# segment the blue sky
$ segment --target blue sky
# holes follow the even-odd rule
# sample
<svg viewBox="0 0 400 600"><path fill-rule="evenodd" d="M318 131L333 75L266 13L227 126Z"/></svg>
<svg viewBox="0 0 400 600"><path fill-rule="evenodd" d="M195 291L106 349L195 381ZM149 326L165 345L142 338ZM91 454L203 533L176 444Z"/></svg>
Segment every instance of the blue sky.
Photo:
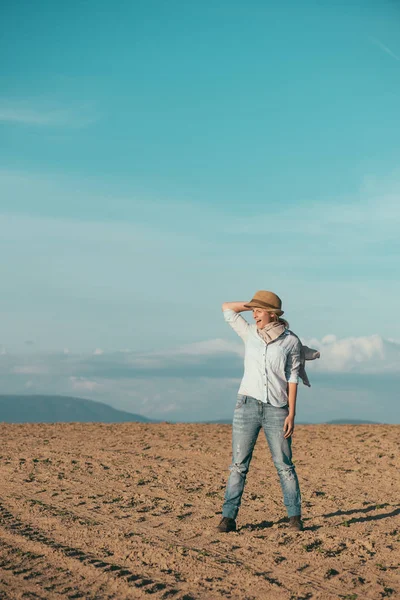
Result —
<svg viewBox="0 0 400 600"><path fill-rule="evenodd" d="M235 341L219 313L222 301L249 299L257 289L272 289L283 298L285 311L293 329L303 338L321 341L328 335L335 335L335 357L350 348L349 365L361 376L352 339L376 352L382 372L393 343L400 342L399 305L400 127L398 112L400 96L399 2L285 2L122 2L89 1L82 3L24 2L3 4L0 52L5 58L0 78L0 237L2 294L0 346L4 356L13 356L9 391L73 391L114 402L112 394L103 396L88 372L54 369L51 381L18 371L20 361L29 364L68 349L68 356L91 357L96 349L110 357L125 349L137 356L174 352L203 342L214 352L213 340ZM121 407L137 412L162 410L162 391L175 394L173 418L189 418L184 361L175 387L149 390L146 407L139 404L152 377L126 381L118 396ZM207 383L207 370L196 384L201 415L201 398L218 392L215 380ZM347 368L340 360L337 364L337 381ZM235 381L227 387L226 398L235 391ZM320 369L332 371L323 356Z"/></svg>

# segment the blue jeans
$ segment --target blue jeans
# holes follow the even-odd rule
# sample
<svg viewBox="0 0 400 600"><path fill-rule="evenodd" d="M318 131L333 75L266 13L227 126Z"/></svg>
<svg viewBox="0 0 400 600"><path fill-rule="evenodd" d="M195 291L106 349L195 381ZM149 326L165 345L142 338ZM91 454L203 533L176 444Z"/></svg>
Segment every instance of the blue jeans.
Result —
<svg viewBox="0 0 400 600"><path fill-rule="evenodd" d="M235 519L240 506L246 478L256 441L261 427L263 428L271 453L273 461L278 473L283 494L284 502L289 517L301 514L301 497L297 475L292 461L291 442L291 437L285 439L283 429L284 421L288 414L288 407L278 408L268 403L264 403L249 396L238 395L238 400L234 412L232 442L233 458L225 494L225 501L223 505L223 516Z"/></svg>

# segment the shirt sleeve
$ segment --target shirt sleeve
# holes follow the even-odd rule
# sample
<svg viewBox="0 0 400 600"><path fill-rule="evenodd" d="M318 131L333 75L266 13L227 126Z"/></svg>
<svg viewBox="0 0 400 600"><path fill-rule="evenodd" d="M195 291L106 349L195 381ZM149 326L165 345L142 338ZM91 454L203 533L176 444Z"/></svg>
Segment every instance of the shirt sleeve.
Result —
<svg viewBox="0 0 400 600"><path fill-rule="evenodd" d="M301 344L300 340L296 338L294 343L288 354L285 368L285 372L286 380L290 383L298 383L299 377L299 373L301 365Z"/></svg>
<svg viewBox="0 0 400 600"><path fill-rule="evenodd" d="M246 341L249 333L250 325L240 314L232 310L228 309L223 311L224 319L241 338Z"/></svg>

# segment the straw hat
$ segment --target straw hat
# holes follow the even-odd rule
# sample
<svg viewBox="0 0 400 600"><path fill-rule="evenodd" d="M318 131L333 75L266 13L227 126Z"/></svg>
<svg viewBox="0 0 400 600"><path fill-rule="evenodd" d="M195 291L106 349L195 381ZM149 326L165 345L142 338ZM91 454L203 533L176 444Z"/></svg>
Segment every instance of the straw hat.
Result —
<svg viewBox="0 0 400 600"><path fill-rule="evenodd" d="M280 298L275 294L273 292L261 290L256 292L253 298L249 303L244 305L247 308L261 308L267 310L276 314L279 316L285 313L281 310L282 302Z"/></svg>

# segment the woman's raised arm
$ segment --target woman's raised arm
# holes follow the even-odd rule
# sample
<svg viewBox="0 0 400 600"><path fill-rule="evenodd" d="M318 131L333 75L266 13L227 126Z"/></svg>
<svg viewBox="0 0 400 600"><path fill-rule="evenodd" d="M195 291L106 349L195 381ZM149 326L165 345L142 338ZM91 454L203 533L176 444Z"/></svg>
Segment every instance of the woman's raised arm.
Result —
<svg viewBox="0 0 400 600"><path fill-rule="evenodd" d="M222 304L222 309L223 311L227 310L231 310L237 313L238 313L245 311L249 311L253 309L249 308L246 308L244 305L248 303L246 302L226 302Z"/></svg>

